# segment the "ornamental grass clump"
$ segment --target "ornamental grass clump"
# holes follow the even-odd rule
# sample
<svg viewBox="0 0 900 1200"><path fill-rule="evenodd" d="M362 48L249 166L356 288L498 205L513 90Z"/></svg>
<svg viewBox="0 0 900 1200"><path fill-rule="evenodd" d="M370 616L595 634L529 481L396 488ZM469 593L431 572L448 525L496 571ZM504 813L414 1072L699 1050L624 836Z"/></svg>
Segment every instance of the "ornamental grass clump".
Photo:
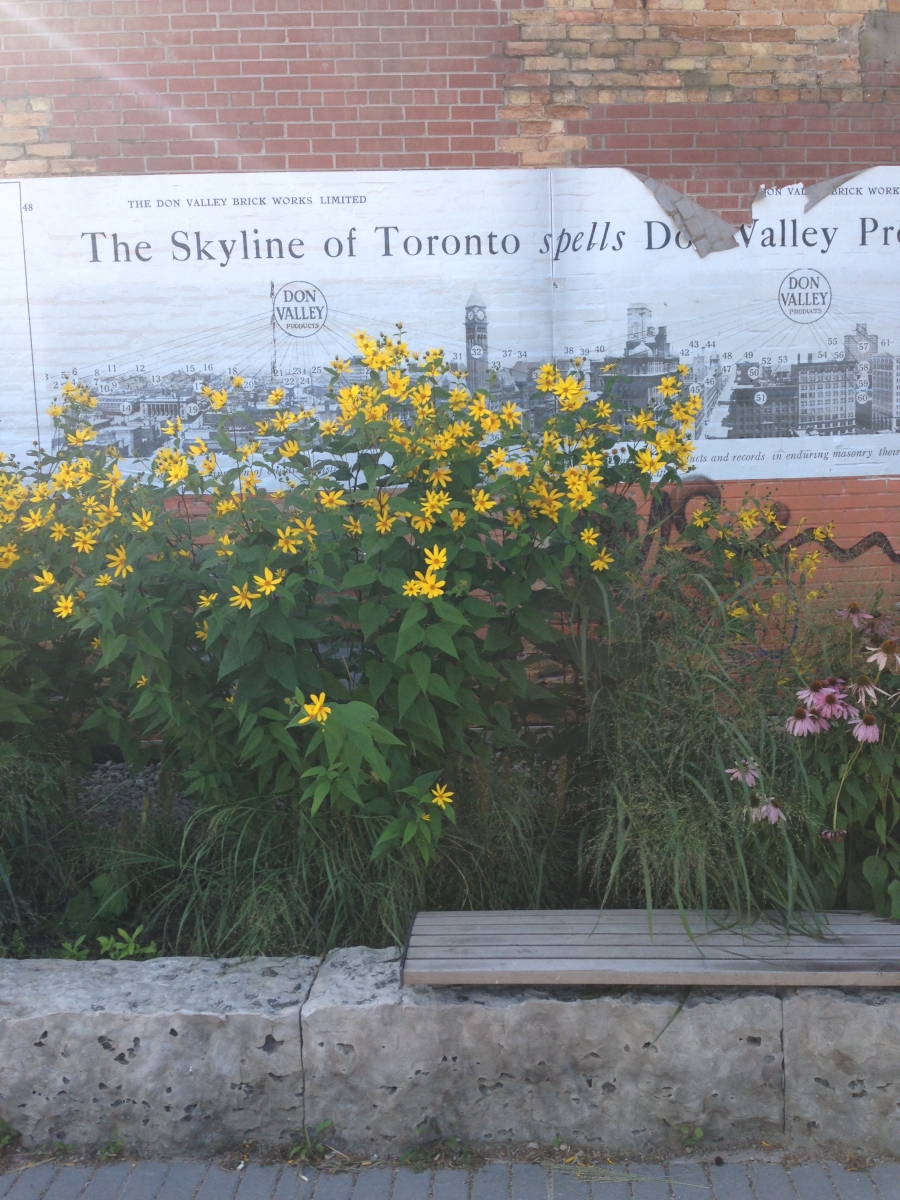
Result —
<svg viewBox="0 0 900 1200"><path fill-rule="evenodd" d="M537 391L555 398L556 413L539 432L529 429L517 404L469 390L438 349L415 355L399 337L355 337L368 382L347 384L350 361L331 363L329 393L338 415L325 421L274 387L265 420L242 410L240 378L226 388L203 390L205 412L187 429L175 418L162 429L168 439L144 473L123 472L113 448L99 446L89 416L97 402L85 385L68 382L51 411L61 448L24 467L9 463L0 481L8 539L0 549L0 568L31 580L33 597L58 624L58 639L77 643L94 675L94 691L81 729L113 740L133 763L142 761L142 744L161 742L185 789L210 806L268 796L314 820L323 808L377 828L373 854L411 845L427 860L453 812L464 763L516 743L529 719L565 720L567 697L537 682L540 662L571 658L561 621L600 580L609 580L604 597L616 591L622 549L641 533L639 505L688 468L698 396L682 396L681 374L664 379L658 406L617 423L608 397L591 397L578 363L567 375L548 364L538 373Z"/></svg>

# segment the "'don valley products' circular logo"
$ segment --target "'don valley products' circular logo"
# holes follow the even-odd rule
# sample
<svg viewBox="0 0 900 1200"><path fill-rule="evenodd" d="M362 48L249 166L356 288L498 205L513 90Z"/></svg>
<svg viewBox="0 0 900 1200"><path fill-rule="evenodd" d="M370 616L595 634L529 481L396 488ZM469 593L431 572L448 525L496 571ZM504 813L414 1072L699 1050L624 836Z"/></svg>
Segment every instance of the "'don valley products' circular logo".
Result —
<svg viewBox="0 0 900 1200"><path fill-rule="evenodd" d="M821 271L801 269L788 273L780 283L778 296L780 308L786 317L794 323L809 324L817 321L826 314L830 307L832 294L829 282Z"/></svg>
<svg viewBox="0 0 900 1200"><path fill-rule="evenodd" d="M326 324L328 312L328 305L323 293L317 286L305 281L295 281L279 288L273 299L273 310L276 323L289 336L300 338L308 337L320 331Z"/></svg>

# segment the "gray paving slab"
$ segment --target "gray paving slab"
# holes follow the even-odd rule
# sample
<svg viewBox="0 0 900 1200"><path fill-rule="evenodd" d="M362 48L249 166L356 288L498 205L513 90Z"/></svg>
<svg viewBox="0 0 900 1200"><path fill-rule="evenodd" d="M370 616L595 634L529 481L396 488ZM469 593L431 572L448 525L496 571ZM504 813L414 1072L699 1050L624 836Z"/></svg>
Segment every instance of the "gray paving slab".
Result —
<svg viewBox="0 0 900 1200"><path fill-rule="evenodd" d="M593 1200L631 1200L631 1191L628 1183L620 1179L611 1178L605 1179L592 1180L591 1187ZM611 1166L607 1169L610 1176L622 1175L622 1172Z"/></svg>
<svg viewBox="0 0 900 1200"><path fill-rule="evenodd" d="M840 1164L828 1161L826 1165L834 1183L839 1197L843 1200L880 1200L873 1181L866 1172L847 1171Z"/></svg>
<svg viewBox="0 0 900 1200"><path fill-rule="evenodd" d="M65 1166L60 1169L44 1194L44 1200L77 1200L93 1173L93 1168L85 1167Z"/></svg>
<svg viewBox="0 0 900 1200"><path fill-rule="evenodd" d="M0 1175L0 1197L4 1196L18 1180L18 1175L8 1171L8 1173Z"/></svg>
<svg viewBox="0 0 900 1200"><path fill-rule="evenodd" d="M318 1178L318 1174L314 1169L302 1166L286 1165L282 1172L274 1192L273 1200L309 1200L313 1194Z"/></svg>
<svg viewBox="0 0 900 1200"><path fill-rule="evenodd" d="M134 1165L120 1193L118 1200L155 1200L158 1193L167 1175L170 1164L163 1162L146 1161Z"/></svg>
<svg viewBox="0 0 900 1200"><path fill-rule="evenodd" d="M265 1166L260 1164L249 1163L241 1173L237 1194L237 1200L270 1200L277 1186L282 1172L284 1168L280 1165Z"/></svg>
<svg viewBox="0 0 900 1200"><path fill-rule="evenodd" d="M494 1164L482 1168L474 1174L471 1184L471 1200L509 1200L510 1172L507 1164Z"/></svg>
<svg viewBox="0 0 900 1200"><path fill-rule="evenodd" d="M782 1166L773 1164L751 1164L748 1170L752 1186L758 1200L795 1200L795 1194L786 1170Z"/></svg>
<svg viewBox="0 0 900 1200"><path fill-rule="evenodd" d="M57 1173L59 1168L55 1163L49 1163L20 1171L12 1186L7 1194L11 1200L38 1200L44 1193Z"/></svg>
<svg viewBox="0 0 900 1200"><path fill-rule="evenodd" d="M396 1173L392 1200L427 1200L430 1191L431 1177L430 1172L425 1171L418 1173L409 1168L399 1168Z"/></svg>
<svg viewBox="0 0 900 1200"><path fill-rule="evenodd" d="M132 1170L130 1163L116 1163L103 1166L95 1171L81 1195L81 1200L116 1200L123 1188Z"/></svg>
<svg viewBox="0 0 900 1200"><path fill-rule="evenodd" d="M467 1171L451 1168L445 1168L434 1171L432 1190L433 1200L468 1200L469 1192L469 1175Z"/></svg>
<svg viewBox="0 0 900 1200"><path fill-rule="evenodd" d="M836 1200L837 1194L825 1168L820 1164L805 1164L790 1169L791 1178L798 1200Z"/></svg>
<svg viewBox="0 0 900 1200"><path fill-rule="evenodd" d="M741 1164L725 1164L721 1166L711 1166L709 1173L713 1200L755 1200L746 1171Z"/></svg>
<svg viewBox="0 0 900 1200"><path fill-rule="evenodd" d="M393 1181L393 1170L388 1167L374 1167L361 1169L357 1177L353 1193L353 1200L389 1200Z"/></svg>
<svg viewBox="0 0 900 1200"><path fill-rule="evenodd" d="M578 1178L571 1172L558 1168L553 1168L551 1172L551 1200L589 1200L590 1190L587 1182Z"/></svg>
<svg viewBox="0 0 900 1200"><path fill-rule="evenodd" d="M870 1175L874 1181L881 1200L900 1200L900 1163L883 1163L870 1169Z"/></svg>
<svg viewBox="0 0 900 1200"><path fill-rule="evenodd" d="M665 1168L657 1164L642 1164L631 1166L631 1173L636 1179L631 1185L633 1200L670 1200L671 1193Z"/></svg>
<svg viewBox="0 0 900 1200"><path fill-rule="evenodd" d="M511 1194L512 1200L548 1200L548 1192L549 1180L547 1168L535 1164L514 1164L511 1173Z"/></svg>
<svg viewBox="0 0 900 1200"><path fill-rule="evenodd" d="M172 1164L168 1173L157 1195L156 1200L192 1200L206 1172L206 1164L195 1162L177 1162Z"/></svg>
<svg viewBox="0 0 900 1200"><path fill-rule="evenodd" d="M349 1200L355 1181L355 1175L350 1172L342 1172L334 1173L320 1172L314 1194L316 1200Z"/></svg>
<svg viewBox="0 0 900 1200"><path fill-rule="evenodd" d="M227 1171L216 1165L211 1165L204 1176L196 1195L196 1200L232 1200L240 1181L240 1174L236 1171Z"/></svg>
<svg viewBox="0 0 900 1200"><path fill-rule="evenodd" d="M710 1186L706 1174L701 1166L691 1163L674 1163L669 1168L669 1176L671 1184L673 1197L677 1200L710 1200Z"/></svg>

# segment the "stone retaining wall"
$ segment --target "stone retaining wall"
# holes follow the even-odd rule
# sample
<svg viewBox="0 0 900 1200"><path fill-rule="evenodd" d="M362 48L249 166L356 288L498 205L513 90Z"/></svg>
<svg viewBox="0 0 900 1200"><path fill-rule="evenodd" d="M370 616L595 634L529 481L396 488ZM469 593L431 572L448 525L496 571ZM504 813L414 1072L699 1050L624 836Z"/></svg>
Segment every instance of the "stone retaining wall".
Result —
<svg viewBox="0 0 900 1200"><path fill-rule="evenodd" d="M339 1147L385 1155L438 1136L455 1136L478 1146L563 1140L616 1154L651 1153L680 1145L682 1122L703 1128L705 1146L769 1143L801 1150L828 1147L892 1154L900 1142L900 994L885 990L792 989L783 991L543 988L511 989L401 988L395 952L355 948L333 952L321 965L315 958L235 960L161 959L145 962L0 961L0 1116L19 1131L27 1148L55 1141L91 1147L117 1136L141 1154L176 1154L243 1142L291 1143L301 1129L331 1119L330 1139Z"/></svg>

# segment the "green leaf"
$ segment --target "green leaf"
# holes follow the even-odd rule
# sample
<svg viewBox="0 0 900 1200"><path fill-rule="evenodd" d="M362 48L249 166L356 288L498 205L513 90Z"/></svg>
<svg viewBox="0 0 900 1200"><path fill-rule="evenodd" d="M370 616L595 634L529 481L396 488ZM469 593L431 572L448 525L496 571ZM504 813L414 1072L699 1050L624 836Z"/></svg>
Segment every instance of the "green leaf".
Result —
<svg viewBox="0 0 900 1200"><path fill-rule="evenodd" d="M450 630L443 624L434 624L427 627L425 634L425 642L457 659L459 658Z"/></svg>
<svg viewBox="0 0 900 1200"><path fill-rule="evenodd" d="M406 674L400 679L398 687L398 709L401 719L420 694L422 689L416 677L411 674Z"/></svg>
<svg viewBox="0 0 900 1200"><path fill-rule="evenodd" d="M448 702L458 706L459 702L455 694L444 677L436 673L432 673L429 677L428 682L428 691L432 694Z"/></svg>
<svg viewBox="0 0 900 1200"><path fill-rule="evenodd" d="M393 672L391 667L388 663L373 658L367 661L365 670L366 676L369 681L373 700L377 701L393 678Z"/></svg>
<svg viewBox="0 0 900 1200"><path fill-rule="evenodd" d="M427 654L420 651L410 656L409 663L410 668L418 683L420 690L423 692L427 691L428 685L428 680L431 673L431 662Z"/></svg>
<svg viewBox="0 0 900 1200"><path fill-rule="evenodd" d="M421 643L425 637L425 630L417 623L412 623L405 628L401 627L394 654L394 661L398 660L401 656Z"/></svg>
<svg viewBox="0 0 900 1200"><path fill-rule="evenodd" d="M885 887L888 876L888 865L883 858L874 855L866 858L862 865L863 875L872 888L873 892L882 891Z"/></svg>
<svg viewBox="0 0 900 1200"><path fill-rule="evenodd" d="M378 571L372 566L367 563L358 563L351 567L344 576L339 586L339 590L345 590L359 588L376 581L379 576Z"/></svg>
<svg viewBox="0 0 900 1200"><path fill-rule="evenodd" d="M364 639L368 640L373 633L386 623L390 614L386 605L379 603L365 603L360 606L358 614L359 623Z"/></svg>

